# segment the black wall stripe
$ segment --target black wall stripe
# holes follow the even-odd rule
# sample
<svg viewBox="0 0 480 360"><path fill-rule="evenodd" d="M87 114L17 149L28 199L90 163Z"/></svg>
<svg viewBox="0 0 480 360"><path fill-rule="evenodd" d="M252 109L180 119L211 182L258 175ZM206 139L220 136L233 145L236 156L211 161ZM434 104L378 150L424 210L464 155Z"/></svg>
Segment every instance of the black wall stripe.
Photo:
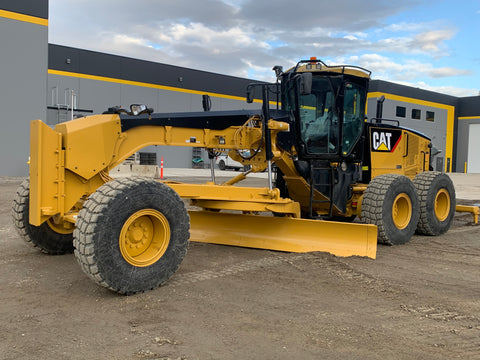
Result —
<svg viewBox="0 0 480 360"><path fill-rule="evenodd" d="M460 98L459 101L458 117L479 116L480 118L480 96L471 96L473 97L468 97Z"/></svg>
<svg viewBox="0 0 480 360"><path fill-rule="evenodd" d="M247 85L257 81L197 70L114 55L58 45L49 44L49 69L127 80L201 91L218 93L228 95L245 97Z"/></svg>
<svg viewBox="0 0 480 360"><path fill-rule="evenodd" d="M435 92L412 87L381 80L371 80L369 87L369 92L382 92L394 95L402 96L432 102L440 103L446 105L457 106L458 97L447 95Z"/></svg>
<svg viewBox="0 0 480 360"><path fill-rule="evenodd" d="M49 3L48 0L2 0L0 3L0 9L13 12L45 19L48 19L48 7Z"/></svg>

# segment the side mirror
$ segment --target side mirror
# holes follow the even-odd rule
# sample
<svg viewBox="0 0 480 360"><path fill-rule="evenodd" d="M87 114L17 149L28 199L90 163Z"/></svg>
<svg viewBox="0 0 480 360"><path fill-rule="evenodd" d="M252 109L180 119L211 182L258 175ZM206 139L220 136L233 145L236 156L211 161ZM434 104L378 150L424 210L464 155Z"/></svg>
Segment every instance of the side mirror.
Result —
<svg viewBox="0 0 480 360"><path fill-rule="evenodd" d="M249 84L247 87L246 94L246 99L247 103L252 103L254 98L254 86L253 84Z"/></svg>
<svg viewBox="0 0 480 360"><path fill-rule="evenodd" d="M283 75L283 67L281 66L278 65L274 66L272 70L274 71L277 78L277 79L281 76Z"/></svg>
<svg viewBox="0 0 480 360"><path fill-rule="evenodd" d="M202 105L204 112L207 112L211 110L212 103L211 100L210 96L208 94L204 94L203 96L202 94Z"/></svg>
<svg viewBox="0 0 480 360"><path fill-rule="evenodd" d="M313 77L311 72L300 73L298 80L298 87L300 95L307 95L311 94Z"/></svg>

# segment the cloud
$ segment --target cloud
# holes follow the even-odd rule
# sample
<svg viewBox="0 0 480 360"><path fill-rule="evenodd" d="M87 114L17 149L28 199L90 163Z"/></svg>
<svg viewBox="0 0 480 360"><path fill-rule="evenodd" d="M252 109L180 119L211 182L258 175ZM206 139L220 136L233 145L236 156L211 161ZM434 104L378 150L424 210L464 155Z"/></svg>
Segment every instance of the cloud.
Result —
<svg viewBox="0 0 480 360"><path fill-rule="evenodd" d="M354 0L319 1L315 0L306 0L299 2L280 0L274 2L263 0L206 0L202 1L180 0L138 0L134 2L123 0L50 0L49 38L50 42L137 58L237 76L269 80L274 79L271 67L278 64L287 68L302 58L313 56L330 59L348 58L355 59L352 63L372 69L375 75L394 80L434 79L468 75L469 71L447 67L437 67L430 65L434 60L449 55L448 41L455 37L458 30L441 22L415 23L402 22L385 26L387 19L414 5L416 1L393 2L386 0L371 0L365 3Z"/></svg>
<svg viewBox="0 0 480 360"><path fill-rule="evenodd" d="M401 23L396 23L386 26L382 29L377 31L406 32L415 32L424 31L426 27L424 23L414 22L416 23L403 22L399 22Z"/></svg>
<svg viewBox="0 0 480 360"><path fill-rule="evenodd" d="M453 96L460 97L466 97L471 96L478 95L478 89L468 88L464 88L446 85L442 86L433 86L423 81L414 82L400 81L396 81L397 83L408 86L436 92Z"/></svg>
<svg viewBox="0 0 480 360"><path fill-rule="evenodd" d="M243 3L239 14L244 20L254 24L259 28L282 28L288 31L293 30L308 31L316 28L331 29L339 29L351 31L357 31L371 28L373 26L379 26L384 18L395 14L406 8L412 1L397 2L382 0L371 0L367 2L352 0L320 1L316 0L306 0L294 2L290 0L263 1L255 0L248 0Z"/></svg>
<svg viewBox="0 0 480 360"><path fill-rule="evenodd" d="M441 78L459 76L464 76L473 75L473 71L469 70L455 69L457 68L447 67L443 67L439 68L436 68L428 70L427 69L427 73L430 77L435 78Z"/></svg>
<svg viewBox="0 0 480 360"><path fill-rule="evenodd" d="M456 33L456 29L443 29L439 30L434 30L421 33L416 35L412 43L420 47L423 51L427 52L438 53L442 51L442 48L445 49L445 41L452 39Z"/></svg>
<svg viewBox="0 0 480 360"><path fill-rule="evenodd" d="M347 58L340 58L334 59L334 62L345 62L359 65L371 70L375 78L399 82L400 81L414 81L426 77L434 79L462 76L468 76L473 74L471 70L466 70L449 67L435 67L433 64L416 60L407 60L400 62L383 55L371 53L358 56L351 56Z"/></svg>
<svg viewBox="0 0 480 360"><path fill-rule="evenodd" d="M149 49L162 50L150 53L143 51L139 52L151 60L158 61L172 57L183 63L188 58L191 64L201 62L207 64L206 70L218 69L219 61L228 55L237 54L242 57L243 63L253 62L259 65L276 56L279 62L311 55L336 56L363 51L391 51L405 53L422 49L428 53L440 48L441 32L436 36L426 34L416 39L407 37L383 38L377 41L370 40L367 33L358 30L367 30L379 26L382 19L398 13L409 1L398 4L384 0L370 0L368 6L355 0L339 0L332 2L313 0L305 0L300 3L293 3L289 0L279 0L275 2L256 0L235 1L207 0L198 3L188 0L164 1L138 0L134 2L122 0L106 0L94 2L90 0L51 0L51 39L54 43L69 44L100 50L97 44L109 44L106 50L133 56L132 50L139 51L138 47L131 47L133 40ZM67 13L74 13L81 21L82 27L71 26L66 17ZM70 35L65 31L53 31L55 27L69 29ZM197 55L213 54L203 61Z"/></svg>

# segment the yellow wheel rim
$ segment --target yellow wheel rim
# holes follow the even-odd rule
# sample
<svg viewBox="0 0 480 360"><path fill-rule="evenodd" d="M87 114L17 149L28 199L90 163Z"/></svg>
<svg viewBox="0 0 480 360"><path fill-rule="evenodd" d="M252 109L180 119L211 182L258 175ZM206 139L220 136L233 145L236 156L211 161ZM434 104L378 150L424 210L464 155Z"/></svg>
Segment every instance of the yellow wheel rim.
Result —
<svg viewBox="0 0 480 360"><path fill-rule="evenodd" d="M393 203L392 210L392 215L393 221L395 225L398 229L403 229L407 227L410 222L412 215L412 205L410 197L405 193L400 193L395 199Z"/></svg>
<svg viewBox="0 0 480 360"><path fill-rule="evenodd" d="M51 229L55 232L61 234L69 234L73 233L74 229L73 225L69 228L66 227L62 224L56 224L51 217L46 222Z"/></svg>
<svg viewBox="0 0 480 360"><path fill-rule="evenodd" d="M121 253L124 258L129 264L139 267L144 267L152 265L162 257L168 247L170 239L170 227L168 221L164 215L158 211L153 209L145 209L137 212L130 216L122 227L119 240L119 245Z"/></svg>
<svg viewBox="0 0 480 360"><path fill-rule="evenodd" d="M437 192L434 205L435 214L438 220L440 221L444 221L448 216L450 212L451 203L450 202L450 197L448 191L445 189L441 189Z"/></svg>

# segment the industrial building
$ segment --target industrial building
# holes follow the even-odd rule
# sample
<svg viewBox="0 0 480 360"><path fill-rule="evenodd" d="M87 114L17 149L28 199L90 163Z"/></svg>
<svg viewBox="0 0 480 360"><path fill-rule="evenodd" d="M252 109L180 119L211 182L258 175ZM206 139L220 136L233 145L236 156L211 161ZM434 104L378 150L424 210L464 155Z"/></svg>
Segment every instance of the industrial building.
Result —
<svg viewBox="0 0 480 360"><path fill-rule="evenodd" d="M209 95L212 102L212 110L260 108L259 102L247 104L245 100L246 87L252 80L175 66L63 46L48 43L48 0L4 0L0 5L0 45L2 49L0 73L0 120L2 127L0 143L1 168L0 175L23 176L28 174L29 132L29 122L33 119L41 119L51 126L76 117L102 112L113 106L122 106L126 108L133 103L144 103L158 112L173 112L202 111L203 95ZM461 98L373 79L370 84L367 117L372 118L376 117L377 100L384 96L383 117L396 121L402 126L417 130L429 136L437 153L432 167L438 171L480 173L480 142L474 140L480 138L480 96ZM192 167L192 156L200 156L188 148L178 148L155 146L147 150L157 153L157 158L164 157L166 167Z"/></svg>

